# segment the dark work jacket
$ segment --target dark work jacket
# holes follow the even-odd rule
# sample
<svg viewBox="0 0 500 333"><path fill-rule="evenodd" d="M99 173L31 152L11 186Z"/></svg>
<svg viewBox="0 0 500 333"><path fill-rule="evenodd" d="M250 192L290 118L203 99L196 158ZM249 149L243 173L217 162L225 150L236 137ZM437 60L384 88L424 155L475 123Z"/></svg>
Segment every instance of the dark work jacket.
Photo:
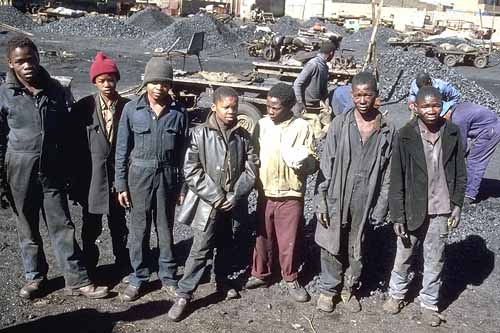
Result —
<svg viewBox="0 0 500 333"><path fill-rule="evenodd" d="M395 223L404 223L410 231L416 230L423 224L428 212L428 178L426 162L423 145L418 125L417 117L400 129L397 135L393 149L389 195L389 206L391 220ZM441 135L443 164L452 206L462 207L463 203L466 183L466 166L458 127L450 122L446 121Z"/></svg>
<svg viewBox="0 0 500 333"><path fill-rule="evenodd" d="M0 163L1 171L4 185L8 182L12 191L19 194L28 191L29 186L38 175L44 176L44 187L63 189L68 170L68 149L71 145L69 134L69 116L65 91L58 81L52 79L45 69L40 67L40 81L44 83L42 90L34 96L21 85L13 71L7 73L6 83L0 87Z"/></svg>
<svg viewBox="0 0 500 333"><path fill-rule="evenodd" d="M99 94L95 94L83 98L73 105L71 109L71 116L75 124L75 135L77 135L78 148L74 148L75 156L72 160L75 164L74 170L76 170L74 181L72 185L76 187L73 191L78 201L88 204L88 212L95 214L109 214L110 210L110 193L114 191L114 187L115 149L119 122L124 105L131 100L120 96L116 102L115 111L113 117L113 135L110 142L103 127L103 118L100 109L100 98Z"/></svg>
<svg viewBox="0 0 500 333"><path fill-rule="evenodd" d="M166 190L170 192L179 192L183 183L182 172L182 166L189 129L188 117L185 107L177 101L172 101L162 115L158 118L151 109L145 92L138 100L128 102L123 110L118 130L115 159L115 187L118 192L128 191L131 179L129 179L129 167L133 167L143 175L147 173L153 173L156 177L161 174L165 177L167 186Z"/></svg>
<svg viewBox="0 0 500 333"><path fill-rule="evenodd" d="M188 190L177 219L180 223L189 224L194 228L205 230L217 206L225 198L233 203L233 207L237 208L239 202L247 203L245 199L254 187L256 179L258 158L254 151L250 136L247 131L240 127L230 130L227 144L215 121L215 113L211 111L206 122L193 129L190 143L187 149L184 164L184 175ZM228 190L223 189L225 184ZM229 175L227 180L225 174Z"/></svg>

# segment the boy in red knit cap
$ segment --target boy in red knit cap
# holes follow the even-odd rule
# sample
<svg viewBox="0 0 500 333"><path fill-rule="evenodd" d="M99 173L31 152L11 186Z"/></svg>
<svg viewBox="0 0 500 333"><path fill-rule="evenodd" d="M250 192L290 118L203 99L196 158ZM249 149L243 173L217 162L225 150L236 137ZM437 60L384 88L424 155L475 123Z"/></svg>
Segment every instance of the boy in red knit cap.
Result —
<svg viewBox="0 0 500 333"><path fill-rule="evenodd" d="M75 165L74 172L76 180L72 184L73 198L81 204L83 221L82 232L83 250L87 268L90 273L94 273L99 259L99 251L96 241L102 231L102 216L107 215L108 225L111 233L113 253L118 270L123 275L130 270L130 261L127 246L128 228L127 230L124 208L119 205L116 192L114 188L114 160L118 125L123 108L129 100L119 95L116 89L120 76L116 63L101 52L98 52L90 68L90 80L97 89L97 93L83 98L73 105L71 113L75 122L78 147L74 148L75 156L74 161Z"/></svg>

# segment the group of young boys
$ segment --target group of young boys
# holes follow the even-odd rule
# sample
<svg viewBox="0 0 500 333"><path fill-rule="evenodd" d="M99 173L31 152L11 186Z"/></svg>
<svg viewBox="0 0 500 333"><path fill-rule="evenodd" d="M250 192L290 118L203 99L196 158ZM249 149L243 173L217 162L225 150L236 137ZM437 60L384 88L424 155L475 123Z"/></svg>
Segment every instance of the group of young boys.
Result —
<svg viewBox="0 0 500 333"><path fill-rule="evenodd" d="M237 244L236 230L248 217L248 196L255 187L258 193L256 234L250 277L243 288L265 287L282 278L293 300L306 303L311 297L297 279L303 262L304 198L307 177L319 170L317 187L315 240L321 251L320 293L316 308L331 313L340 299L353 313L362 310L357 296L363 264L363 241L367 224L383 224L389 209L397 238L397 252L389 286L390 297L384 305L385 311L396 314L404 307L409 281L409 269L421 243L423 248L424 274L419 300L424 314L432 326L440 325L438 306L447 233L459 223L466 182L465 160L459 128L441 117L442 99L440 92L432 87L421 87L415 99L416 117L398 131L375 106L378 90L374 76L366 71L356 75L352 82L353 109L334 118L329 126L320 160L316 151L315 133L307 121L292 113L297 98L290 84L277 83L267 95L267 115L261 119L252 135L237 124L238 94L233 88L221 87L215 90L211 110L205 122L189 131L188 115L183 105L172 96L173 68L165 58L153 57L146 66L143 82L144 93L132 102L120 96L115 89L120 76L116 63L99 52L90 68L90 79L99 92L72 104L70 113L63 89L40 65L38 52L34 43L26 37L14 37L7 44L8 73L6 83L0 87L0 162L2 203L11 205L17 217L17 228L27 283L20 291L20 296L28 299L43 295L48 267L39 230L39 212L44 217L68 293L102 299L110 294L108 288L93 285L99 256L96 241L102 231L102 216L107 215L117 270L130 273L124 281L127 285L121 294L122 301L134 301L141 296L150 277L150 234L154 224L158 246L158 277L165 292L176 300L168 313L170 320L181 321L215 250L214 267L217 290L227 299L237 298L239 286L230 278L235 260L247 254ZM194 237L181 279L176 279L177 263L173 247L173 219L192 226ZM76 241L67 201L67 193L81 205L83 215L83 252ZM127 229L126 210L129 214Z"/></svg>

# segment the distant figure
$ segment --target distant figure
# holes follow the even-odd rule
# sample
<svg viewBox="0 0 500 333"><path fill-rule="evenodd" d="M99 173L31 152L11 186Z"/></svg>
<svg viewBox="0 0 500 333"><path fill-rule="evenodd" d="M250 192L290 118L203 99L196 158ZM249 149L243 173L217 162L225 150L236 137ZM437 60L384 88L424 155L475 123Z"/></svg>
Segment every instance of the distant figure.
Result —
<svg viewBox="0 0 500 333"><path fill-rule="evenodd" d="M335 116L345 113L354 108L354 103L352 97L352 87L349 83L349 85L339 86L334 90L331 96L330 105Z"/></svg>
<svg viewBox="0 0 500 333"><path fill-rule="evenodd" d="M442 114L446 113L449 109L459 102L461 95L459 91L451 84L442 80L438 79L431 78L428 73L423 72L418 74L416 78L411 83L409 95L408 100L408 105L410 109L413 109L419 89L425 86L432 86L436 88L441 93L443 105L442 110Z"/></svg>
<svg viewBox="0 0 500 333"><path fill-rule="evenodd" d="M500 118L491 110L486 107L467 102L455 105L455 107L448 110L444 117L450 120L459 127L461 138L467 161L467 186L465 192L465 198L466 204L474 202L478 194L481 181L486 171L489 162L500 140Z"/></svg>

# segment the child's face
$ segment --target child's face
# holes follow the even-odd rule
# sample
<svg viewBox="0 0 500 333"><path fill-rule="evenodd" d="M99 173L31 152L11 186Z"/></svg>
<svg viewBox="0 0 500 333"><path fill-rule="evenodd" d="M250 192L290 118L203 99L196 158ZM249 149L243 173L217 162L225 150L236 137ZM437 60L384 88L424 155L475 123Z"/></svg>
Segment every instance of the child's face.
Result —
<svg viewBox="0 0 500 333"><path fill-rule="evenodd" d="M30 83L35 81L38 75L39 71L39 57L37 53L30 47L18 47L11 51L8 58L8 64L10 68L14 71L17 77L26 82Z"/></svg>
<svg viewBox="0 0 500 333"><path fill-rule="evenodd" d="M151 82L147 84L146 88L148 95L148 97L156 101L161 101L165 99L169 96L170 84L171 83L164 81L166 82Z"/></svg>
<svg viewBox="0 0 500 333"><path fill-rule="evenodd" d="M378 95L376 91L368 84L362 84L358 85L352 85L352 94L353 102L357 111L362 114L366 114L370 112L374 109L375 102Z"/></svg>
<svg viewBox="0 0 500 333"><path fill-rule="evenodd" d="M425 124L430 125L434 125L440 121L439 115L441 111L442 105L440 98L435 96L427 96L422 99L416 101L416 107L417 113L419 117Z"/></svg>
<svg viewBox="0 0 500 333"><path fill-rule="evenodd" d="M267 113L272 121L275 123L279 123L285 119L290 114L290 110L281 103L280 99L279 99L275 97L268 96L267 98L266 105Z"/></svg>
<svg viewBox="0 0 500 333"><path fill-rule="evenodd" d="M216 114L217 119L222 122L225 126L230 127L234 126L237 122L238 104L238 98L233 96L227 96L216 102L212 104L211 108Z"/></svg>
<svg viewBox="0 0 500 333"><path fill-rule="evenodd" d="M111 97L116 93L117 79L115 75L113 74L104 74L97 76L95 79L95 85L99 92L103 95L107 97Z"/></svg>

